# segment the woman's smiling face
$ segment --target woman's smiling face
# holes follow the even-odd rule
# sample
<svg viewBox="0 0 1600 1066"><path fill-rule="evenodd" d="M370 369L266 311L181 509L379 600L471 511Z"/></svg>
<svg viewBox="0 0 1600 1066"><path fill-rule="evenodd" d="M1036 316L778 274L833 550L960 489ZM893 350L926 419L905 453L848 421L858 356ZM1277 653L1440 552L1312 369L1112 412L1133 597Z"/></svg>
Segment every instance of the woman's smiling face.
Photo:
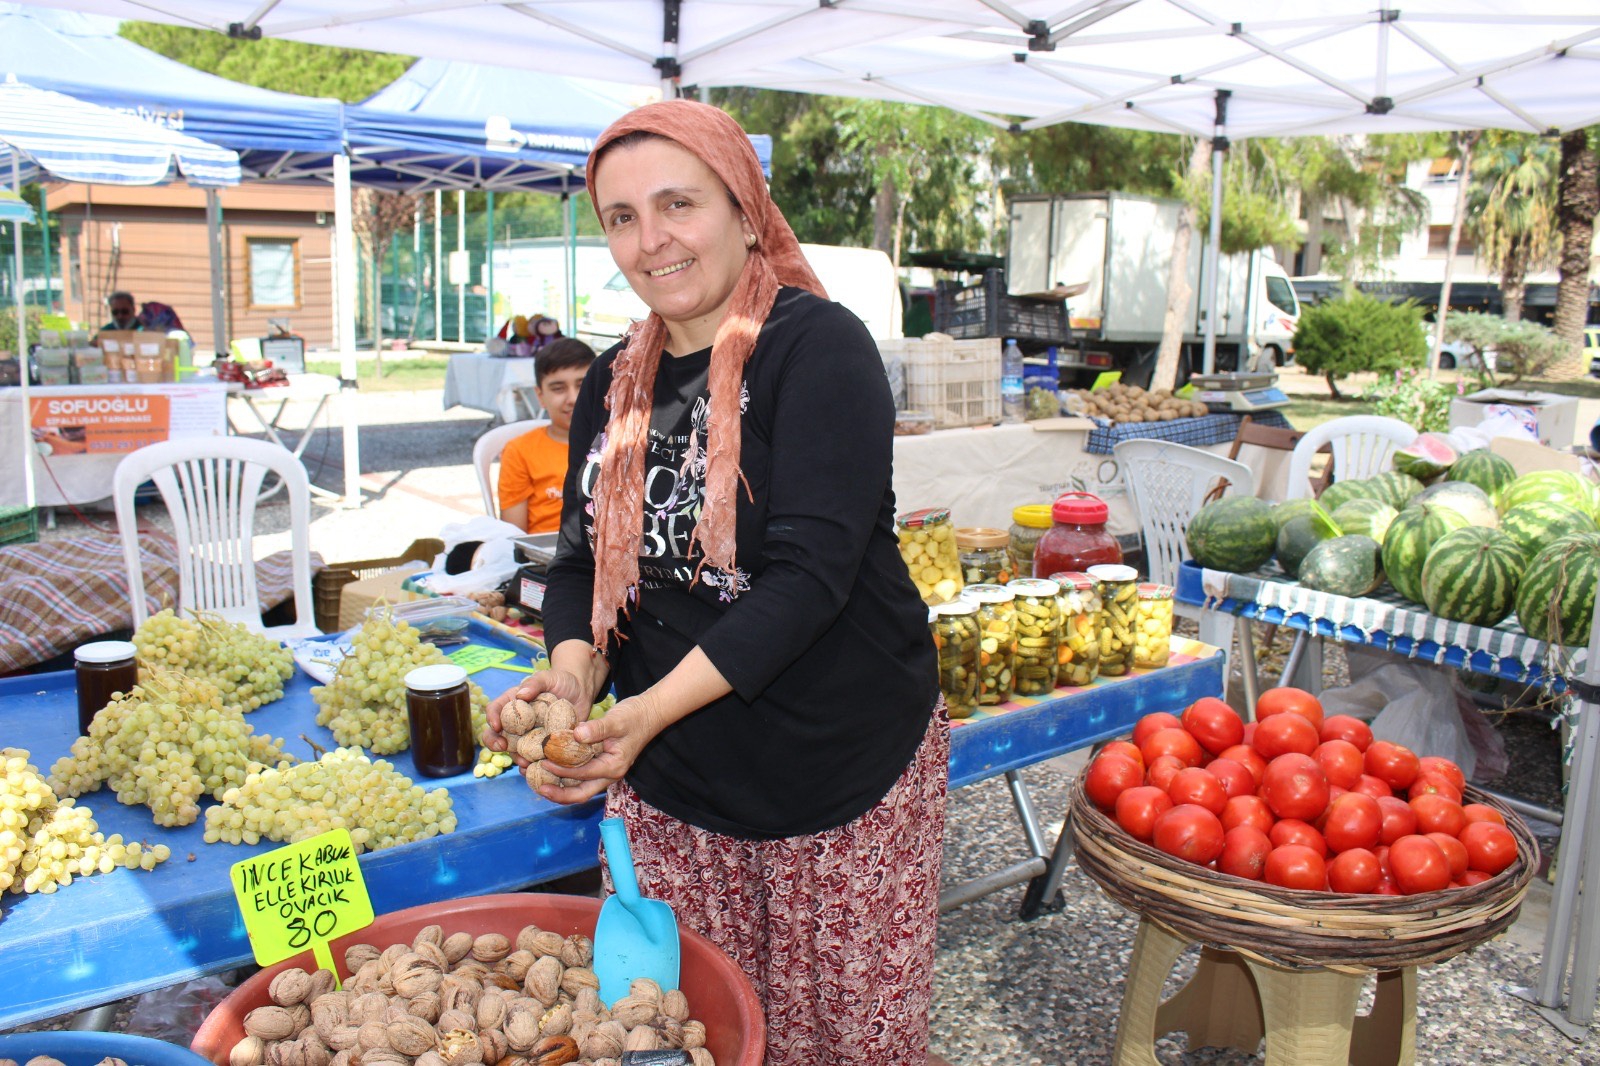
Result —
<svg viewBox="0 0 1600 1066"><path fill-rule="evenodd" d="M666 322L672 354L682 355L711 346L748 256L747 237L754 233L732 200L726 186L702 160L671 140L651 138L605 152L594 178L594 192L612 256L638 296Z"/></svg>

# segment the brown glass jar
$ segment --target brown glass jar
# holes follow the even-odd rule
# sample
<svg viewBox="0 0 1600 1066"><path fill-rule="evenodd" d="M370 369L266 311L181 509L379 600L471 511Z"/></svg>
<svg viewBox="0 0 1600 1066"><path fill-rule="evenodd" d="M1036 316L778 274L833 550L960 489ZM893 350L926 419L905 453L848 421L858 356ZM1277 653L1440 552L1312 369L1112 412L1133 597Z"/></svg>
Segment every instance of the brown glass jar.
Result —
<svg viewBox="0 0 1600 1066"><path fill-rule="evenodd" d="M469 771L473 765L475 739L472 733L470 696L466 670L453 664L440 664L416 668L405 675L412 756L418 774L433 778L449 777Z"/></svg>
<svg viewBox="0 0 1600 1066"><path fill-rule="evenodd" d="M101 641L80 646L74 653L75 660L79 734L86 736L94 716L117 696L128 694L138 683L135 644L124 641Z"/></svg>

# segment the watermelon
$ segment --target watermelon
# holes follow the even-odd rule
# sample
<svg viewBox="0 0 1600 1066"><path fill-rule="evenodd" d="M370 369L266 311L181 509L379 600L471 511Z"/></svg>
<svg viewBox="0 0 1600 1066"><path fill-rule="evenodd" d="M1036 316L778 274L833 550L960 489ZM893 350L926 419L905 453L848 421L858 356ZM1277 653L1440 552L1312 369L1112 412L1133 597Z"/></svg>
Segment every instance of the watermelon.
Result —
<svg viewBox="0 0 1600 1066"><path fill-rule="evenodd" d="M1600 577L1600 534L1586 533L1562 538L1539 552L1528 566L1521 583L1516 600L1518 618L1524 630L1536 639L1564 645L1583 646L1589 642L1597 581Z"/></svg>
<svg viewBox="0 0 1600 1066"><path fill-rule="evenodd" d="M1484 491L1491 500L1497 501L1500 494L1517 476L1514 467L1509 460L1484 448L1467 452L1459 457L1446 476L1446 480L1473 484Z"/></svg>
<svg viewBox="0 0 1600 1066"><path fill-rule="evenodd" d="M1282 528L1290 519L1299 515L1313 513L1313 508L1317 512L1325 512L1316 499L1309 497L1303 497L1280 502L1273 506L1272 516L1277 530L1281 532Z"/></svg>
<svg viewBox="0 0 1600 1066"><path fill-rule="evenodd" d="M1395 452L1392 461L1395 470L1422 481L1430 480L1448 472L1459 457L1457 452L1441 435L1434 433L1423 433L1412 444Z"/></svg>
<svg viewBox="0 0 1600 1066"><path fill-rule="evenodd" d="M1556 540L1569 534L1600 532L1593 518L1588 514L1564 503L1530 502L1515 506L1501 516L1499 528L1515 541L1526 559L1530 560L1544 548Z"/></svg>
<svg viewBox="0 0 1600 1066"><path fill-rule="evenodd" d="M1187 542L1192 558L1202 566L1212 569L1243 573L1259 568L1272 557L1277 539L1271 505L1254 497L1231 497L1208 503L1191 519L1187 532Z"/></svg>
<svg viewBox="0 0 1600 1066"><path fill-rule="evenodd" d="M1390 525L1383 542L1382 563L1388 579L1399 594L1412 602L1423 603L1421 576L1427 553L1436 542L1451 531L1470 526L1468 519L1455 510L1434 504L1424 503L1404 509Z"/></svg>
<svg viewBox="0 0 1600 1066"><path fill-rule="evenodd" d="M1323 541L1339 536L1340 530L1323 508L1314 501L1306 501L1311 505L1289 519L1279 531L1276 544L1276 553L1278 564L1290 578L1297 578L1302 561L1312 548Z"/></svg>
<svg viewBox="0 0 1600 1066"><path fill-rule="evenodd" d="M1369 537L1358 535L1348 535L1321 542L1311 549L1300 565L1299 581L1302 586L1320 591L1351 597L1364 596L1379 586L1385 578L1380 561L1380 545Z"/></svg>
<svg viewBox="0 0 1600 1066"><path fill-rule="evenodd" d="M1324 490L1319 498L1320 504L1330 513L1343 504L1357 498L1378 498L1378 494L1366 480L1353 479L1346 481L1335 481Z"/></svg>
<svg viewBox="0 0 1600 1066"><path fill-rule="evenodd" d="M1595 509L1588 482L1578 475L1567 471L1541 470L1519 476L1501 492L1497 502L1502 515L1516 506L1531 502L1564 503L1573 508L1593 514Z"/></svg>
<svg viewBox="0 0 1600 1066"><path fill-rule="evenodd" d="M1358 499L1347 502L1331 515L1332 520L1342 534L1358 534L1370 537L1381 545L1384 541L1387 530L1392 522L1398 515L1396 508L1378 500Z"/></svg>
<svg viewBox="0 0 1600 1066"><path fill-rule="evenodd" d="M1487 528L1498 527L1499 518L1494 504L1483 490L1472 484L1463 482L1445 481L1424 490L1407 503L1407 508L1429 503L1456 511L1468 520L1470 524Z"/></svg>
<svg viewBox="0 0 1600 1066"><path fill-rule="evenodd" d="M1422 570L1422 587L1424 600L1430 612L1442 618L1482 626L1495 626L1511 613L1526 563L1515 541L1500 530L1472 526L1447 533L1429 551Z"/></svg>
<svg viewBox="0 0 1600 1066"><path fill-rule="evenodd" d="M1367 483L1370 487L1372 496L1389 504L1397 509L1403 508L1410 499L1424 491L1424 486L1420 481L1409 475L1395 471L1389 471L1369 479Z"/></svg>

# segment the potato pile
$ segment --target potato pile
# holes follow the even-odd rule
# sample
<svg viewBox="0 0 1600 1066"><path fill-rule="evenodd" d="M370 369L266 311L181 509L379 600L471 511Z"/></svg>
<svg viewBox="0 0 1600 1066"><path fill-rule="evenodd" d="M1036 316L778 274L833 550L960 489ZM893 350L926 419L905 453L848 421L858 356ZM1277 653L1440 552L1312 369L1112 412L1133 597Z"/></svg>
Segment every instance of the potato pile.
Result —
<svg viewBox="0 0 1600 1066"><path fill-rule="evenodd" d="M1081 400L1085 414L1120 423L1143 423L1169 421L1181 418L1202 417L1211 413L1206 404L1175 397L1170 390L1147 391L1141 387L1117 383L1105 389L1094 391L1083 389L1073 391Z"/></svg>

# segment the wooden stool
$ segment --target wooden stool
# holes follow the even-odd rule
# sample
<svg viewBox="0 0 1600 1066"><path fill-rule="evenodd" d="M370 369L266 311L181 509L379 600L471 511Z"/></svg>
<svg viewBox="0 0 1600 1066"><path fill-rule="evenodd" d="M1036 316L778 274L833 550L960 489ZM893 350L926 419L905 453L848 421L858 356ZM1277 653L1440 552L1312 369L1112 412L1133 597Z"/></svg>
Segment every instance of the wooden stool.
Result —
<svg viewBox="0 0 1600 1066"><path fill-rule="evenodd" d="M1189 1047L1234 1047L1253 1054L1265 1036L1265 1066L1415 1066L1416 968L1380 972L1372 1012L1363 1016L1355 1015L1364 977L1328 970L1296 971L1270 966L1229 951L1204 948L1195 976L1164 1004L1160 993L1176 959L1189 944L1147 919L1141 919L1127 979L1114 1058L1115 1066L1158 1066L1153 1044L1159 1036L1181 1029L1189 1035Z"/></svg>

